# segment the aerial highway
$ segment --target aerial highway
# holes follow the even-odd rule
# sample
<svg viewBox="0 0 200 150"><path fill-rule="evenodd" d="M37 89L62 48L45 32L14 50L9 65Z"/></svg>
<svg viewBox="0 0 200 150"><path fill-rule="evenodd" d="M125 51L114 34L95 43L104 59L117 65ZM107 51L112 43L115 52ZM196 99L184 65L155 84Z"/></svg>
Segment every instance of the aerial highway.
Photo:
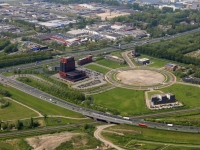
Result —
<svg viewBox="0 0 200 150"><path fill-rule="evenodd" d="M59 106L69 110L77 112L89 117L93 118L95 120L100 120L105 121L109 123L126 124L132 125L136 125L136 126L140 123L145 123L150 128L155 128L160 129L177 131L188 132L193 132L200 133L200 127L196 127L186 126L175 125L171 127L167 126L167 124L162 123L148 122L144 122L143 120L135 118L131 119L131 118L123 117L109 114L102 112L97 111L82 107L79 106L63 100L44 92L36 88L34 88L30 86L20 82L13 79L8 78L2 75L0 75L0 82L3 84L5 84L24 92L40 99Z"/></svg>
<svg viewBox="0 0 200 150"><path fill-rule="evenodd" d="M8 78L2 75L0 75L0 83L5 84L24 92L40 99L59 106L64 108L70 110L80 113L84 115L95 119L96 120L101 120L105 121L109 123L128 124L133 125L137 125L140 123L145 123L150 128L157 128L159 129L170 130L188 132L195 132L200 133L200 127L184 126L175 125L171 127L167 126L167 124L161 123L149 122L145 122L139 118L127 118L119 116L109 114L97 111L82 107L63 100L44 92L38 89L25 84L20 82L13 79ZM58 62L59 58L55 58L53 59L46 60L38 63L31 63L18 66L16 66L0 69L0 73L14 71L12 70L31 68L35 66L40 65L48 64L54 62ZM123 45L122 44L122 49L125 49L130 48L135 46L139 46L145 44L157 42L160 41L160 40L164 38L155 38L157 39L150 39L148 42L144 41L140 41ZM114 48L112 47L108 47L110 48L100 49L102 50L92 51L92 53L93 54L99 54L105 52L110 52L118 50L120 50L118 47ZM163 39L169 39L187 34L196 32L200 30L200 28L194 30L170 36L163 37L165 38ZM86 52L78 53L74 53L73 56L77 57L85 55L90 54L91 52L85 51Z"/></svg>

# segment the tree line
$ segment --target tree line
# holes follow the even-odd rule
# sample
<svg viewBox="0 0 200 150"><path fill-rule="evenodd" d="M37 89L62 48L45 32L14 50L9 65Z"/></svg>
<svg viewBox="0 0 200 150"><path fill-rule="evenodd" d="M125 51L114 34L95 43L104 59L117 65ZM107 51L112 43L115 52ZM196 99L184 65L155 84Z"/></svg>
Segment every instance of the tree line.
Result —
<svg viewBox="0 0 200 150"><path fill-rule="evenodd" d="M63 88L59 86L54 86L56 85L52 84L47 85L37 81L34 81L33 79L26 77L20 77L18 80L26 84L31 85L31 86L40 88L43 91L49 93L50 90L51 92L51 94L55 96L65 100L68 101L76 102L77 101L83 101L85 98L84 94L83 94L80 92L76 90L67 88Z"/></svg>
<svg viewBox="0 0 200 150"><path fill-rule="evenodd" d="M55 56L56 54L56 53L48 51L49 52L40 51L42 52L30 53L18 53L20 54L10 55L0 56L0 68L3 68L17 65L22 64L29 63L37 61L39 61L47 59L52 59L54 54Z"/></svg>

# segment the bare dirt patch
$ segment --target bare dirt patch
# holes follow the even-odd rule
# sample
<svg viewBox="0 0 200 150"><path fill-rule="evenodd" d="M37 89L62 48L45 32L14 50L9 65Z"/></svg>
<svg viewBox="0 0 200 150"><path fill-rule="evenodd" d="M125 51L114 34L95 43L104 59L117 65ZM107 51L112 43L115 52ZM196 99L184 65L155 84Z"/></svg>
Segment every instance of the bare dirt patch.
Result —
<svg viewBox="0 0 200 150"><path fill-rule="evenodd" d="M116 76L117 80L119 80L124 84L138 86L149 86L156 85L162 83L165 79L165 77L161 74L155 71L149 70L129 70L127 71L123 71L117 74Z"/></svg>
<svg viewBox="0 0 200 150"><path fill-rule="evenodd" d="M105 13L101 13L96 15L100 17L101 17L102 20L105 20L105 18L110 19L114 18L115 17L121 16L130 15L130 13L119 13L113 12L109 13L111 12L107 12Z"/></svg>
<svg viewBox="0 0 200 150"><path fill-rule="evenodd" d="M51 134L43 135L35 137L28 138L26 139L29 144L35 149L33 150L45 150L43 149L49 150L53 150L61 144L61 143L71 140L72 137L77 135L81 135L77 133L63 132L61 133Z"/></svg>

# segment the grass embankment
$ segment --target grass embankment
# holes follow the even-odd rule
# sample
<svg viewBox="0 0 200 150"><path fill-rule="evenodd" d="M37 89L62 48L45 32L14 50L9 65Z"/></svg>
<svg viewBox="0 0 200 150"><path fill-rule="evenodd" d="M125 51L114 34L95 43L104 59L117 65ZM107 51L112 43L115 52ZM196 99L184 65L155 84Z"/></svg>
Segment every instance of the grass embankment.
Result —
<svg viewBox="0 0 200 150"><path fill-rule="evenodd" d="M170 148L175 149L179 147L191 147L187 144L191 144L191 146L193 146L192 144L198 145L199 148L200 146L199 144L200 134L194 133L187 133L171 131L155 129L152 129L139 127L127 125L120 125L118 126L111 127L105 130L112 131L110 132L104 132L102 133L103 137L104 137L115 144L127 149L132 149L137 148L144 149L143 144L138 144L141 142L136 142L134 145L134 140L144 141L145 144L145 140L146 141L145 148L148 144L149 145L148 149L151 149L152 144L156 144L154 142L158 143L157 148L160 144L160 146L167 146L164 144L172 144L170 143L179 144L186 144L184 145L174 145ZM119 134L114 133L112 132L116 132ZM130 143L133 142L133 144ZM167 136L162 136L165 135Z"/></svg>
<svg viewBox="0 0 200 150"><path fill-rule="evenodd" d="M9 91L12 95L11 97L14 99L39 111L40 113L48 115L58 115L74 117L78 118L80 117L84 117L81 114L65 109L55 105L42 100L30 95L16 89L11 87L3 87L1 84L0 87Z"/></svg>
<svg viewBox="0 0 200 150"><path fill-rule="evenodd" d="M35 112L31 110L30 109L23 106L17 103L10 100L8 100L9 102L9 106L4 108L0 109L0 119L3 120L16 120L26 118L35 117L39 115Z"/></svg>
<svg viewBox="0 0 200 150"><path fill-rule="evenodd" d="M105 107L112 109L117 109L117 110L122 113L120 114L125 116L128 115L139 114L151 112L151 111L146 108L146 106L144 98L144 91L138 91L127 89L120 88L116 88L102 93L101 94L93 95L95 104L100 106Z"/></svg>
<svg viewBox="0 0 200 150"><path fill-rule="evenodd" d="M101 73L106 74L108 71L109 73L109 70L105 68L92 64L88 65L84 67L87 68Z"/></svg>
<svg viewBox="0 0 200 150"><path fill-rule="evenodd" d="M105 59L101 59L101 60L96 61L96 63L101 65L109 67L115 69L115 68L126 67L129 65L125 64L120 64L116 62L109 60Z"/></svg>

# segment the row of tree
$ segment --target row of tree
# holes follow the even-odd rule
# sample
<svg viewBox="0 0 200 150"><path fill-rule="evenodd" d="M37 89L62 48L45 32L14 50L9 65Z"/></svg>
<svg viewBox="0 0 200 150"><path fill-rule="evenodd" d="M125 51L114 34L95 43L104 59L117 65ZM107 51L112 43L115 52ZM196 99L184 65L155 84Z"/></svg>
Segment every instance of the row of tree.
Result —
<svg viewBox="0 0 200 150"><path fill-rule="evenodd" d="M135 48L136 52L149 55L155 57L162 58L175 61L182 63L195 65L200 66L200 59L197 57L192 57L184 54L200 49L199 38L200 40L200 33L195 33L197 34L185 36L177 38L173 40L169 40L151 44L145 45L138 47L138 46Z"/></svg>
<svg viewBox="0 0 200 150"><path fill-rule="evenodd" d="M24 120L22 121L18 120L14 122L1 122L0 125L1 129L6 130L12 130L14 128L19 130L24 129L29 129L37 127L40 125L38 121L34 121L33 118L29 118L31 119Z"/></svg>
<svg viewBox="0 0 200 150"><path fill-rule="evenodd" d="M12 66L22 64L34 62L43 60L48 59L52 59L54 54L55 55L58 54L53 52L47 51L49 52L41 51L41 52L31 53L21 53L13 55L9 55L1 56L0 59L0 68L3 68Z"/></svg>

